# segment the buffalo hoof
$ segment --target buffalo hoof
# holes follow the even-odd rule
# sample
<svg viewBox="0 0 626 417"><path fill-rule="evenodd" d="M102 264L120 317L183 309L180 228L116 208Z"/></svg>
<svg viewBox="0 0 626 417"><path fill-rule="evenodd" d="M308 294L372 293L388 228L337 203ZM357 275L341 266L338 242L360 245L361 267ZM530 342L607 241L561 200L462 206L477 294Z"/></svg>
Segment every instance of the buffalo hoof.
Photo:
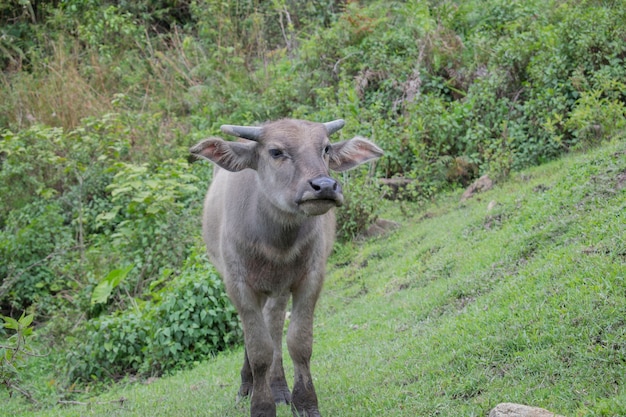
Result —
<svg viewBox="0 0 626 417"><path fill-rule="evenodd" d="M271 403L264 403L252 404L251 411L251 417L276 417L276 409L275 404L270 402Z"/></svg>
<svg viewBox="0 0 626 417"><path fill-rule="evenodd" d="M276 404L291 404L291 394L286 382L277 382L272 384L271 387L272 393Z"/></svg>
<svg viewBox="0 0 626 417"><path fill-rule="evenodd" d="M248 383L242 383L238 392L237 397L237 402L238 402L245 398L250 396L252 393L252 384Z"/></svg>
<svg viewBox="0 0 626 417"><path fill-rule="evenodd" d="M291 410L292 410L293 417L321 417L319 410L316 408L298 408L292 404Z"/></svg>

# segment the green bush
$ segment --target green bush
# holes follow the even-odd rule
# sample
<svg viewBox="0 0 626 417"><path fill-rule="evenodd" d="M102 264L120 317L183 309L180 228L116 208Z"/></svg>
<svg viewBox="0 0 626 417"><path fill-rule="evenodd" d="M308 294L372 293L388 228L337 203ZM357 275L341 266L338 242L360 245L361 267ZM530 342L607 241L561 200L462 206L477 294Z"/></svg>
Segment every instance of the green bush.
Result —
<svg viewBox="0 0 626 417"><path fill-rule="evenodd" d="M4 228L0 232L0 304L0 308L9 311L23 311L35 303L39 303L41 308L48 309L55 294L72 287L73 282L66 280L63 274L63 259L67 259L67 253L73 250L72 228L67 225L59 203L41 200L26 205L20 210L10 212Z"/></svg>
<svg viewBox="0 0 626 417"><path fill-rule="evenodd" d="M146 350L151 370L161 372L191 365L231 346L242 342L242 333L236 311L227 296L222 282L213 267L209 264L203 249L197 249L188 259L181 275L160 292L162 297L155 306L153 317L155 324Z"/></svg>
<svg viewBox="0 0 626 417"><path fill-rule="evenodd" d="M612 80L602 89L582 92L564 125L571 130L573 135L576 139L576 146L583 147L592 145L607 137L626 137L626 105L614 96L626 93L626 85L616 80Z"/></svg>
<svg viewBox="0 0 626 417"><path fill-rule="evenodd" d="M77 211L80 207L84 208L93 200L102 196L111 176L108 170L111 161L129 158L130 146L126 122L118 114L109 114L96 119L85 119L81 126L67 132L60 128L37 125L15 132L5 130L0 138L0 193L4 197L0 201L0 227L8 213L34 200L60 198L67 204L66 211Z"/></svg>
<svg viewBox="0 0 626 417"><path fill-rule="evenodd" d="M33 330L31 326L34 318L32 314L28 315L22 314L18 320L0 315L0 324L4 324L0 329L0 336L3 336L0 340L0 385L5 387L9 392L10 396L15 391L23 395L33 402L37 403L32 394L20 386L22 377L21 373L21 369L29 356L39 356L33 352L29 344ZM3 328L9 329L8 333L13 333L5 339Z"/></svg>
<svg viewBox="0 0 626 417"><path fill-rule="evenodd" d="M2 226L7 216L12 210L21 208L25 205L37 199L58 195L64 184L64 165L66 161L59 151L64 140L62 129L39 126L34 126L28 129L15 133L8 131L3 132L0 138L0 194L2 198L0 202L0 226Z"/></svg>
<svg viewBox="0 0 626 417"><path fill-rule="evenodd" d="M154 375L189 366L233 345L242 342L242 333L236 312L226 294L222 283L201 249L197 248L186 262L180 275L165 284L171 271L165 271L162 281L153 283L152 300L147 302L135 300L133 308L88 320L69 342L75 347L68 353L69 379L87 382L111 378L117 379L129 374Z"/></svg>
<svg viewBox="0 0 626 417"><path fill-rule="evenodd" d="M68 132L61 129L37 125L15 133L6 130L0 139L0 193L3 197L0 201L0 253L3 260L0 264L0 305L1 309L21 311L38 301L44 317L51 313L50 309L60 302L73 302L73 295L55 301L55 295L61 293L80 293L81 287L96 268L92 261L97 251L92 247L99 230L96 219L101 212L112 210L112 204L105 190L114 176L109 167L111 160L119 160L129 155L128 141L125 137L125 129L118 115L106 115L99 119L86 119L80 127Z"/></svg>
<svg viewBox="0 0 626 417"><path fill-rule="evenodd" d="M376 180L368 175L366 170L361 170L344 174L342 181L345 197L345 201L343 206L337 210L337 237L339 241L348 241L365 232L368 227L377 219L380 207L380 201L383 197L383 190Z"/></svg>
<svg viewBox="0 0 626 417"><path fill-rule="evenodd" d="M145 319L142 313L134 310L116 315L106 316L91 320L81 327L80 339L68 338L68 342L74 347L68 351L67 360L69 368L69 377L71 381L78 380L89 382L110 378L119 379L128 373L136 373L144 362L144 355L143 351L150 330L149 321Z"/></svg>
<svg viewBox="0 0 626 417"><path fill-rule="evenodd" d="M199 178L191 172L191 168L187 162L178 160L163 161L154 171L146 164L138 165L127 163L119 163L116 167L117 172L107 189L112 204L109 210L98 215L95 220L101 232L96 241L94 249L102 257L106 256L109 262L124 264L134 264L136 267L130 278L123 283L121 287L133 296L140 296L149 282L156 279L164 268L175 269L180 268L186 257L190 248L199 236L199 206L205 189L198 187Z"/></svg>

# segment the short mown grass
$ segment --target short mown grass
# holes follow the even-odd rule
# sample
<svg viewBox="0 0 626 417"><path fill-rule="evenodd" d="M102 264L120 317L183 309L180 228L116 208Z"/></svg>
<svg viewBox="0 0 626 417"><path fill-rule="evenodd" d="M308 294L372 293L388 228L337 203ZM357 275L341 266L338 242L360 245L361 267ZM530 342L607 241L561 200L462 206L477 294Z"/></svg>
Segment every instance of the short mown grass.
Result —
<svg viewBox="0 0 626 417"><path fill-rule="evenodd" d="M626 142L614 143L516 174L508 182L464 202L459 202L460 192L449 194L425 209L406 203L390 204L383 217L400 222L400 228L385 237L339 246L331 259L326 286L316 313L314 356L312 366L323 416L485 416L499 402L517 402L543 407L567 416L626 416ZM218 355L193 369L152 381L114 385L107 393L82 400L86 405L59 405L52 409L31 411L16 398L8 402L9 413L50 416L246 416L249 402L235 403L242 349ZM289 407L278 407L279 416L291 416Z"/></svg>

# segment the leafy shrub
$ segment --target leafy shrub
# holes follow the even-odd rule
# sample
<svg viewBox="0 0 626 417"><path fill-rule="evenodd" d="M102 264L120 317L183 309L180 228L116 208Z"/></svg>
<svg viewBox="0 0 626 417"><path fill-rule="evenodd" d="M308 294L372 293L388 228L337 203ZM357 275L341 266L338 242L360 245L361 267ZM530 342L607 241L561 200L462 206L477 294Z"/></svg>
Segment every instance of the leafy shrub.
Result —
<svg viewBox="0 0 626 417"><path fill-rule="evenodd" d="M160 289L152 292L153 300L146 302L136 301L134 308L89 320L71 342L76 346L67 356L70 379L86 382L111 378L117 379L129 373L157 375L171 370L189 366L233 345L241 342L242 333L235 310L226 294L222 283L201 249L197 248L186 262L180 275ZM163 280L167 279L170 271L166 271Z"/></svg>
<svg viewBox="0 0 626 417"><path fill-rule="evenodd" d="M613 81L609 87L614 87L607 91L599 90L586 91L582 93L580 98L576 102L574 109L570 112L568 120L565 122L565 126L571 129L575 138L577 139L577 146L585 146L593 144L607 137L611 138L626 135L626 107L623 102L611 97L611 93L616 91L626 95L626 85L620 82Z"/></svg>
<svg viewBox="0 0 626 417"><path fill-rule="evenodd" d="M85 262L97 214L110 207L105 190L112 177L106 166L110 159L118 159L127 149L125 139L121 138L119 119L112 115L98 119L86 120L82 126L67 133L61 129L35 125L16 133L5 131L0 139L0 193L3 197L0 201L0 254L3 260L0 264L0 306L6 311L13 309L21 311L37 301L42 309L41 316L45 316L56 302L52 299L59 293L76 289L88 275L84 269L92 267Z"/></svg>
<svg viewBox="0 0 626 417"><path fill-rule="evenodd" d="M67 338L69 343L75 346L68 353L67 362L70 367L69 377L71 380L80 379L84 382L109 378L120 378L127 373L136 373L143 363L144 357L143 351L150 330L149 323L140 311L131 310L117 315L105 316L91 320L81 328L80 339Z"/></svg>
<svg viewBox="0 0 626 417"><path fill-rule="evenodd" d="M117 164L117 172L107 190L111 196L112 208L96 217L96 223L102 232L99 238L98 246L104 246L100 256L105 256L104 250L109 261L115 259L124 264L131 263L136 266L134 275L122 285L134 296L140 296L148 283L158 277L163 268L177 268L181 266L198 234L199 227L198 222L199 217L194 209L201 203L203 190L198 187L199 178L192 174L188 163L183 161L164 161L153 172L147 164L138 165L127 163Z"/></svg>
<svg viewBox="0 0 626 417"><path fill-rule="evenodd" d="M129 156L129 147L127 131L119 115L109 114L97 119L85 119L82 125L67 132L60 128L35 125L17 132L4 131L0 139L0 194L4 195L0 203L0 226L8 213L34 200L45 198L68 197L65 193L74 193L72 202L66 201L70 207L64 207L71 211L75 210L80 204L87 205L92 199L102 195L111 177L107 170L111 160L119 160Z"/></svg>
<svg viewBox="0 0 626 417"><path fill-rule="evenodd" d="M0 202L0 225L2 225L7 215L14 209L18 209L38 198L55 196L63 186L63 167L64 159L58 152L64 136L61 129L38 126L34 126L29 129L14 133L10 131L4 131L0 140L0 194L2 198Z"/></svg>
<svg viewBox="0 0 626 417"><path fill-rule="evenodd" d="M0 320L5 323L3 327L9 330L12 334L0 343L0 384L9 390L10 395L14 390L25 396L33 402L36 402L31 393L21 387L21 379L20 370L28 356L37 356L27 344L33 331L31 326L34 316L33 314L22 314L19 319L15 319L8 317L0 316ZM0 327L0 335L4 336L4 330Z"/></svg>
<svg viewBox="0 0 626 417"><path fill-rule="evenodd" d="M337 238L341 241L347 241L352 239L362 233L377 219L380 207L380 201L383 196L383 191L375 179L369 176L365 170L345 174L342 181L345 197L345 201L343 206L337 210Z"/></svg>
<svg viewBox="0 0 626 417"><path fill-rule="evenodd" d="M71 251L73 243L71 227L66 224L61 208L58 203L42 200L25 205L21 210L10 213L5 226L0 232L0 287L0 307L8 311L15 310L24 310L36 302L49 307L50 299L57 293L73 285L64 279L62 272L64 262L60 260L67 251Z"/></svg>
<svg viewBox="0 0 626 417"><path fill-rule="evenodd" d="M236 311L227 296L221 280L207 259L203 249L197 249L188 259L181 275L159 293L163 295L153 312L155 324L147 349L151 371L165 371L193 364L242 341L242 333Z"/></svg>

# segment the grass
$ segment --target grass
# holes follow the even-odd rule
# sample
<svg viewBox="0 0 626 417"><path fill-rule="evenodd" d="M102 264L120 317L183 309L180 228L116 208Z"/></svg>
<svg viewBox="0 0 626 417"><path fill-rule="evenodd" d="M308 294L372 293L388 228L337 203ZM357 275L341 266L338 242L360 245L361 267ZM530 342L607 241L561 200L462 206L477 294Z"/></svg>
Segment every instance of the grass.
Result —
<svg viewBox="0 0 626 417"><path fill-rule="evenodd" d="M389 205L383 217L399 221L403 225L389 236L338 247L330 262L327 282L316 315L313 371L323 416L485 416L499 402L516 402L543 407L567 416L626 416L626 142L613 143L513 175L510 181L460 204L460 191L444 197L424 211L407 203ZM67 405L33 411L19 398L6 401L4 392L0 398L9 414L48 416L245 416L249 402L235 403L242 349L237 349L202 363L193 369L147 382L117 384L105 393L82 401L88 405ZM290 416L289 407L279 407L278 416Z"/></svg>

